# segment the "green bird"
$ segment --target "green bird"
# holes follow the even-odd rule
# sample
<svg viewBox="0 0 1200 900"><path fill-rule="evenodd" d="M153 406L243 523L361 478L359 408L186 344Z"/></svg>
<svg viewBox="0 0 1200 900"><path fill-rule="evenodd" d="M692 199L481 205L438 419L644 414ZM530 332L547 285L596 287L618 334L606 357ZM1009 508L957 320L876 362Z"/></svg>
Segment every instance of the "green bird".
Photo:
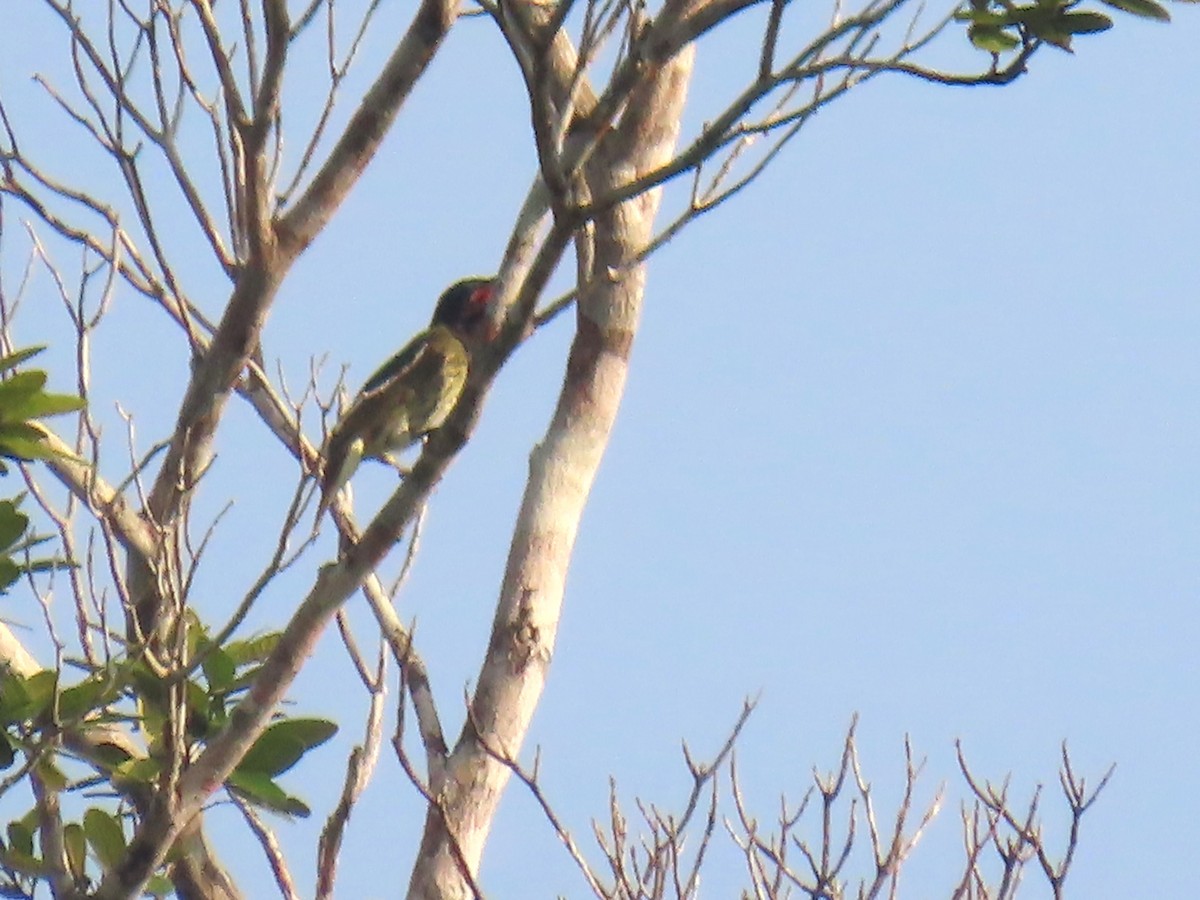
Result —
<svg viewBox="0 0 1200 900"><path fill-rule="evenodd" d="M317 522L365 458L389 459L391 454L401 452L441 426L458 401L467 380L470 356L465 342L474 337L486 315L494 284L490 278L468 278L453 285L440 296L429 327L420 333L370 377L330 434L326 450Z"/></svg>

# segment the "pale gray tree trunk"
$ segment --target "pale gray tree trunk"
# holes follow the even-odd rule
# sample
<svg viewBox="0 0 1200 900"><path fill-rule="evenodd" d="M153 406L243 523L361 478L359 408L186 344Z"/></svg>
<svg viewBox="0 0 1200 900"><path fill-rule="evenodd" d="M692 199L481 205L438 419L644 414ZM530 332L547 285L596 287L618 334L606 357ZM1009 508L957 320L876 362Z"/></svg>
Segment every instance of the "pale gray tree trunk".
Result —
<svg viewBox="0 0 1200 900"><path fill-rule="evenodd" d="M553 651L570 561L579 522L620 405L646 281L645 265L638 257L651 240L661 192L656 189L613 207L580 235L576 331L555 413L543 440L533 450L528 481L514 534L488 649L464 729L446 766L437 805L431 805L407 896L413 900L469 897L471 889L463 867L473 880L510 770L501 759L516 759L540 697ZM615 129L587 166L587 191L598 197L667 161L674 150L695 54L690 46L648 76Z"/></svg>

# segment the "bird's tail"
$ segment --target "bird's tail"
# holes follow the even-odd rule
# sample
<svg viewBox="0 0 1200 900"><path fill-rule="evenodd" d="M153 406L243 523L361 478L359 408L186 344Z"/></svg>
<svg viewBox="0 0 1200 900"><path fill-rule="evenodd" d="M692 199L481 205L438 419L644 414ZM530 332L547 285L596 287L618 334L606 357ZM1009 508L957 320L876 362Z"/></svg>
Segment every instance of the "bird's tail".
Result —
<svg viewBox="0 0 1200 900"><path fill-rule="evenodd" d="M316 514L315 525L319 526L321 519L332 503L335 496L347 483L362 459L364 445L361 438L355 438L347 443L338 440L339 436L335 433L331 438L326 455L324 472L321 485L321 495Z"/></svg>

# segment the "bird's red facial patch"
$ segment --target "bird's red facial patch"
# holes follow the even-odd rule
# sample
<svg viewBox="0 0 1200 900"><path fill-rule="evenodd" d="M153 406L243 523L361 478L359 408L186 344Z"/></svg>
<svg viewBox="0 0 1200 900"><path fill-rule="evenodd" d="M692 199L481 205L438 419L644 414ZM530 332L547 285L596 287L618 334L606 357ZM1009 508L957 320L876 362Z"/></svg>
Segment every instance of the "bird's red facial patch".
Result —
<svg viewBox="0 0 1200 900"><path fill-rule="evenodd" d="M495 286L493 282L487 282L473 289L467 299L466 317L469 321L467 329L476 338L490 343L494 339L497 328L489 322L489 306L495 295Z"/></svg>
<svg viewBox="0 0 1200 900"><path fill-rule="evenodd" d="M487 304L491 301L494 292L492 284L486 284L475 289L470 296L468 303L473 306L483 306Z"/></svg>

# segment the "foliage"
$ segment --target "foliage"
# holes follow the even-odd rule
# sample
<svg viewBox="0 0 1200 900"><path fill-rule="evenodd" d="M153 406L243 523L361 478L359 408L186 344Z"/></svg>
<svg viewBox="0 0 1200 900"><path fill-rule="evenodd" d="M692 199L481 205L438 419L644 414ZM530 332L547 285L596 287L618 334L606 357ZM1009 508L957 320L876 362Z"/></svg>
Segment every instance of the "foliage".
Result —
<svg viewBox="0 0 1200 900"><path fill-rule="evenodd" d="M38 350L19 351L0 363L0 459L45 460L105 541L107 593L73 582L80 652L49 668L11 669L0 684L0 770L32 787L35 807L7 827L0 891L26 897L44 878L60 897L81 889L105 898L166 894L209 881L187 896L227 896L223 866L203 840L206 813L218 788L244 812L284 896L296 896L284 855L252 808L305 817L310 808L281 785L282 775L337 731L329 720L280 715L281 704L315 644L352 595L361 590L402 679L395 756L428 813L411 887L412 896L469 896L506 779L514 773L542 800L537 780L516 764L552 660L571 548L620 400L645 281L642 263L679 230L749 185L818 111L880 73L963 87L1016 81L1043 44L1070 51L1074 36L1108 30L1112 19L1073 0L971 0L956 14L925 25L909 0L834 2L829 27L802 36L786 0L760 4L766 22L739 68L746 80L679 142L696 41L755 4L749 0L636 3L481 1L475 16L503 38L528 88L532 185L498 265L490 334L473 353L462 398L378 515L360 530L344 491L332 506L339 553L288 606L281 630L241 641L232 636L263 591L313 543L298 530L307 485L329 470L331 444L313 443L308 412L319 406L323 434L336 433L314 376L298 401L263 365L263 330L281 286L342 205L461 15L454 0L423 0L404 38L375 40L374 1L348 11L334 0L225 3L163 0L143 6L38 0L62 27L73 86L66 90L41 82L112 176L81 185L47 172L0 104L0 196L20 204L60 242L83 250L77 312L58 282L73 316L82 399L44 393L45 372L14 370ZM458 738L450 740L414 635L401 621L377 568L407 533L414 555L421 508L471 433L493 379L532 334L573 300L577 322L558 407L535 451L486 650ZM80 428L80 459L51 448L41 418L85 408L89 334L117 290L157 306L186 338L191 368L167 436L143 461L102 452L98 428ZM297 466L252 462L265 478L296 477L295 501L278 525L277 548L224 627L210 630L197 611L193 579L208 538L193 543L192 515L226 410L241 399ZM386 655L372 672L341 618L343 644L370 699L364 741L348 754L344 787L318 845L318 896L332 896L342 833L380 755ZM688 760L696 787L681 818L647 816L654 852L625 848L625 819L613 803L609 871L635 870L618 895L648 894L668 883L683 846L677 824L692 822L717 767ZM820 867L816 885L782 858L800 812L767 837L739 806L747 863L763 873L763 896L788 879L815 898L846 882L840 859ZM866 811L879 886L898 875L905 835L901 815L892 842L880 841L850 734L837 776L816 782L826 816L846 785ZM1015 819L1003 794L981 784L968 876L981 847L1004 848L1003 825L1016 832L1027 861L1036 817ZM54 561L29 559L28 516L0 501L0 589ZM956 21L991 59L959 73L927 65L920 53ZM314 117L284 89L285 76L301 69L328 77ZM538 299L574 244L578 279L571 296L538 310ZM655 224L660 186L682 176L693 180L693 192L666 227ZM216 278L192 285L189 272L202 270L174 241L181 210ZM359 49L389 46L371 86L346 77ZM64 811L58 800L99 784L116 794L115 806ZM1108 6L1146 18L1167 19L1157 0L1103 0ZM406 709L413 709L425 769L406 755ZM1063 776L1076 823L1094 797ZM796 844L810 864L837 849L826 840ZM695 884L715 815L709 814L694 871L673 884ZM102 296L94 322L81 313L90 286ZM1074 832L1065 862L1042 870L1061 883L1074 848ZM580 865L597 895L606 896L600 874ZM717 760L730 759L740 723ZM908 753L907 786L919 767Z"/></svg>
<svg viewBox="0 0 1200 900"><path fill-rule="evenodd" d="M127 796L147 795L167 774L163 765L171 739L171 720L164 715L170 687L143 657L115 661L66 687L61 673L45 669L27 677L11 674L0 681L0 769L9 770L22 758L24 765L4 783L9 787L25 776L34 778L42 791L73 793L92 787L95 779L71 777L78 747L63 746L62 735L99 725L135 725L145 737L149 755L111 747L87 760ZM263 635L218 646L209 642L206 631L193 616L187 634L196 662L181 694L186 700L186 734L196 749L228 723L228 711L244 694L279 635ZM279 717L254 743L228 781L227 788L253 806L288 816L308 816L308 805L279 786L278 777L335 734L338 726L324 719ZM63 823L62 834L68 867L77 884L90 884L116 865L126 850L131 813L122 805L115 813L95 805L84 808L79 819ZM37 827L37 806L7 825L8 844L0 844L0 863L8 882L0 877L0 891L25 891L52 869L45 859L44 835ZM170 894L170 883L160 875L147 889L152 894Z"/></svg>
<svg viewBox="0 0 1200 900"><path fill-rule="evenodd" d="M0 357L0 374L5 377L0 383L0 475L9 473L11 467L3 461L27 461L50 458L56 455L42 440L45 428L39 420L47 417L78 411L83 407L83 400L76 396L47 393L44 389L48 377L45 371L34 369L15 370L23 363L43 351L45 347L30 347ZM6 593L22 574L64 567L68 563L53 559L32 559L29 554L32 549L47 542L51 538L29 534L29 517L19 509L23 495L13 500L0 500L0 594Z"/></svg>
<svg viewBox="0 0 1200 900"><path fill-rule="evenodd" d="M1029 45L1033 41L1041 41L1066 51L1072 52L1072 40L1075 36L1103 32L1113 27L1113 20L1101 12L1080 9L1081 0L1036 0L1032 3L1020 4L1002 0L969 0L968 4L955 14L955 18L968 24L968 37L977 48L999 55ZM1167 9L1154 0L1102 0L1107 6L1142 18L1164 22L1171 21Z"/></svg>
<svg viewBox="0 0 1200 900"><path fill-rule="evenodd" d="M148 740L149 757L117 751L95 760L125 792L149 789L164 773L156 757L167 740L168 722L163 712L169 686L143 656L112 660L73 684L64 684L63 673L48 668L26 676L10 671L0 681L0 770L11 770L21 758L25 764L3 784L7 789L26 775L36 779L43 791L78 791L92 782L69 777L72 753L64 752L61 734L84 725L135 723ZM228 709L243 695L279 636L268 635L216 645L195 616L189 616L187 633L194 675L185 682L187 734L199 744L226 725ZM46 348L33 346L0 357L0 474L10 474L9 462L79 458L48 445L42 418L83 410L83 398L46 392L47 372L21 366ZM336 733L336 724L322 720L282 717L257 739L230 779L229 788L256 806L288 815L308 815L308 806L282 789L275 779ZM89 860L103 873L118 863L127 847L128 815L89 805L78 820L63 823L61 838L68 872L79 886L89 883ZM0 842L1 893L20 896L53 870L44 860L37 805L6 827L7 842ZM0 501L0 592L6 592L22 575L75 566L58 558L31 559L29 551L53 538L29 534L29 518L19 507L23 497ZM146 888L150 894L167 895L173 888L161 875Z"/></svg>

